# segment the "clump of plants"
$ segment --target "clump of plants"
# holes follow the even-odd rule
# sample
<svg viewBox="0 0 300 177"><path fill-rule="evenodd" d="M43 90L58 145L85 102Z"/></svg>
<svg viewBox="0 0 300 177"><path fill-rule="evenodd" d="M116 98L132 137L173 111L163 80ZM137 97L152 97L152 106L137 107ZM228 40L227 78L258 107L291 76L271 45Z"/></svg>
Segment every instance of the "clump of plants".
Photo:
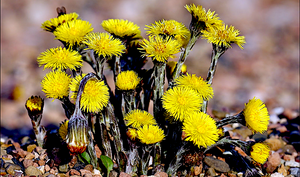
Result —
<svg viewBox="0 0 300 177"><path fill-rule="evenodd" d="M242 164L238 169L248 176L262 175L261 166L269 156L269 148L265 142L245 141L231 138L224 128L227 124L239 123L251 129L253 133L263 133L267 130L269 119L267 108L261 100L255 97L249 100L239 114L225 117L221 120L217 120L207 113L207 103L214 95L212 84L218 61L223 54L234 45L238 45L242 50L246 40L235 27L225 24L214 11L205 9L201 6L193 4L184 6L192 16L189 28L180 22L173 20L161 20L146 26L147 39L142 37L139 26L130 21L122 19L111 19L105 20L100 24L106 32L94 32L92 26L89 22L79 18L78 13L66 13L65 7L57 8L58 17L45 21L41 27L54 35L57 40L61 41L62 45L51 48L41 53L37 58L38 64L46 69L50 69L41 82L42 90L47 98L60 100L66 116L66 120L60 124L57 134L60 138L59 142L67 147L71 156L78 158L85 163L89 163L106 175L114 168L117 172L125 172L132 175L150 175L163 170L170 175L176 175L178 171L188 174L192 171L196 161L203 159L207 154L218 153L238 159ZM211 64L206 79L189 73L185 63L197 40L205 40L212 44ZM42 118L44 99L39 96L32 96L26 102L26 107L34 129L38 145L47 148L47 131L40 123ZM113 71L114 86L109 86L104 71L108 68ZM88 63L94 72L87 73L82 70L83 62ZM99 147L102 153L101 157L97 158L95 150L95 144ZM145 70L144 65L148 60L152 61L153 67ZM236 151L235 147L241 148L247 155L243 156ZM230 169L237 169L233 164ZM179 58L174 57L178 53Z"/></svg>

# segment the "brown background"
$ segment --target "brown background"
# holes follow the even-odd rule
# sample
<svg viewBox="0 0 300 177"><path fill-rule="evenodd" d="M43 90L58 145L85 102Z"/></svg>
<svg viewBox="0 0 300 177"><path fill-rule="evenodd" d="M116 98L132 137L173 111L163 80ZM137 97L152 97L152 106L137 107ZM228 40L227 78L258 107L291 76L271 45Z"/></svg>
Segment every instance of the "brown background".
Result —
<svg viewBox="0 0 300 177"><path fill-rule="evenodd" d="M77 12L81 19L89 21L97 32L104 32L100 25L102 21L112 18L119 18L126 19L135 23L141 27L142 35L146 37L144 27L156 21L164 19L168 20L173 19L183 23L188 27L191 17L189 12L184 8L185 4L193 3L215 11L226 24L233 25L246 37L246 44L243 51L235 45L224 54L219 61L216 74L213 81L215 96L209 103L209 109L226 110L230 112L236 112L241 110L246 102L255 96L265 102L271 114L273 108L280 107L299 110L299 1L295 0L284 1L280 0L229 0L225 1L221 0L210 1L200 0L196 1L178 0L112 0L108 1L100 0L45 1L41 0L2 0L1 5L1 126L8 128L32 127L24 106L26 99L32 95L39 95L46 97L41 90L40 81L49 70L45 70L37 65L36 59L39 54L49 48L61 45L51 33L43 31L40 27L44 21L57 16L56 7L65 6L68 13ZM198 41L187 59L188 72L206 78L210 62L211 46L204 39ZM65 118L62 108L58 100L45 99L44 117L42 123L45 125L51 123L57 124ZM85 65L85 71L89 72L89 67Z"/></svg>

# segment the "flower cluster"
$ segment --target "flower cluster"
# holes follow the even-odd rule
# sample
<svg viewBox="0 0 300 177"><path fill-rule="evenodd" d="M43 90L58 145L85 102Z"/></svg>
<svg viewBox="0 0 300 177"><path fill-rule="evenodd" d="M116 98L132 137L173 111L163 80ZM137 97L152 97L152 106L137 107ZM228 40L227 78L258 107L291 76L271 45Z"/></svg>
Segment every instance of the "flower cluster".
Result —
<svg viewBox="0 0 300 177"><path fill-rule="evenodd" d="M47 98L58 99L62 104L68 119L61 123L58 133L69 149L71 155L79 155L81 159L86 158L95 168L99 167L93 143L101 144L104 155L113 160L119 172L124 171L132 175L140 174L146 175L159 169L164 170L171 176L175 174L182 162L192 149L203 152L203 157L208 150L214 149L219 150L224 147L234 152L234 146L249 146L245 143L232 139L223 132L223 126L234 123L240 123L248 127L254 132L264 133L267 129L269 118L266 106L260 99L254 98L247 103L242 111L236 115L217 120L207 113L208 101L214 98L212 80L216 70L216 65L222 54L235 44L242 49L245 42L245 37L240 35L239 31L232 26L226 25L214 11L204 9L202 6L193 4L184 6L192 17L189 28L182 23L175 20L166 20L156 21L150 25L146 25L147 38L142 38L139 26L127 20L119 19L111 19L105 20L100 24L106 32L94 32L90 22L80 19L78 14L74 13L66 14L64 8L59 11L58 17L45 21L42 25L42 29L51 32L57 40L61 41L62 46L55 47L42 52L37 58L38 65L51 70L41 81L42 90ZM212 44L212 53L211 64L206 78L188 72L188 67L184 64L195 43L201 38ZM252 150L248 155L255 161L262 164L266 161L269 153L268 147L263 142L258 142L252 146L244 147ZM43 106L43 100L39 97L32 97L25 103L30 116L34 113L38 116L40 122ZM43 132L36 131L36 135L40 145L43 146ZM82 66L85 61L93 70L88 73L84 72ZM143 67L148 58L152 61L153 67L149 69ZM107 63L113 74L111 78L104 71ZM108 164L107 160L101 163ZM245 159L243 163L249 162Z"/></svg>

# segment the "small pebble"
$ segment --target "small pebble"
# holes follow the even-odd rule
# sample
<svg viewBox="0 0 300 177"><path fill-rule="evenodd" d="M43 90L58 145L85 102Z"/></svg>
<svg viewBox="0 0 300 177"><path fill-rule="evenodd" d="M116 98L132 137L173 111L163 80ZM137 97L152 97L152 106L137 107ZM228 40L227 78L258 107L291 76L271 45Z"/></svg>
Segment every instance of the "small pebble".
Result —
<svg viewBox="0 0 300 177"><path fill-rule="evenodd" d="M299 177L300 175L300 169L298 168L290 168L291 175L293 175L297 177Z"/></svg>
<svg viewBox="0 0 300 177"><path fill-rule="evenodd" d="M85 166L84 169L89 171L92 172L93 172L94 169L92 165L90 164L89 164Z"/></svg>
<svg viewBox="0 0 300 177"><path fill-rule="evenodd" d="M24 168L28 168L29 166L33 166L33 161L28 159L24 159L23 163L24 167Z"/></svg>
<svg viewBox="0 0 300 177"><path fill-rule="evenodd" d="M50 169L49 165L46 164L45 167L45 172L51 171L50 170Z"/></svg>
<svg viewBox="0 0 300 177"><path fill-rule="evenodd" d="M85 174L91 174L92 176L92 172L88 170L82 169L81 168L80 172L83 177Z"/></svg>
<svg viewBox="0 0 300 177"><path fill-rule="evenodd" d="M79 175L80 177L80 172L74 169L72 169L66 174L68 175L69 173L70 176L75 175Z"/></svg>
<svg viewBox="0 0 300 177"><path fill-rule="evenodd" d="M300 167L300 163L299 162L291 161L286 161L285 164L286 166L293 167L298 167L299 168Z"/></svg>
<svg viewBox="0 0 300 177"><path fill-rule="evenodd" d="M55 175L58 174L58 169L55 167L53 167L50 171L50 173Z"/></svg>
<svg viewBox="0 0 300 177"><path fill-rule="evenodd" d="M36 168L39 169L43 175L45 172L45 166L40 166Z"/></svg>
<svg viewBox="0 0 300 177"><path fill-rule="evenodd" d="M281 158L278 152L273 152L275 153L272 153L269 157L267 162L266 163L267 167L266 170L268 173L272 173L280 164L281 162Z"/></svg>
<svg viewBox="0 0 300 177"><path fill-rule="evenodd" d="M29 145L27 146L27 150L28 152L32 152L37 146L34 144Z"/></svg>
<svg viewBox="0 0 300 177"><path fill-rule="evenodd" d="M283 177L285 176L280 173L276 173L278 172L271 174L271 177Z"/></svg>
<svg viewBox="0 0 300 177"><path fill-rule="evenodd" d="M158 172L153 175L156 177L168 177L168 174L164 172Z"/></svg>
<svg viewBox="0 0 300 177"><path fill-rule="evenodd" d="M32 153L28 153L25 157L25 159L27 159L31 160L36 156Z"/></svg>
<svg viewBox="0 0 300 177"><path fill-rule="evenodd" d="M33 166L29 166L29 167L25 169L25 175L28 176L35 176L42 175L42 172L37 168Z"/></svg>
<svg viewBox="0 0 300 177"><path fill-rule="evenodd" d="M38 163L40 166L44 166L45 165L45 161L43 160L39 160Z"/></svg>
<svg viewBox="0 0 300 177"><path fill-rule="evenodd" d="M68 164L62 164L64 165L60 165L58 169L59 169L60 172L66 173L69 169L69 168Z"/></svg>
<svg viewBox="0 0 300 177"><path fill-rule="evenodd" d="M7 165L5 169L7 173L11 175L15 175L15 170L21 170L21 167L17 165L13 164L9 164L8 167Z"/></svg>

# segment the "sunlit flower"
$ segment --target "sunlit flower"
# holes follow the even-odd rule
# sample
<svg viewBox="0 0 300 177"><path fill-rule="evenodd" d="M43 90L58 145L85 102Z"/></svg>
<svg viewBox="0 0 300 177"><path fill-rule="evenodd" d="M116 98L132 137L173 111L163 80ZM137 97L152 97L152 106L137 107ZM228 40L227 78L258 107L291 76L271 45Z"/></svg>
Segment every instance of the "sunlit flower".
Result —
<svg viewBox="0 0 300 177"><path fill-rule="evenodd" d="M72 47L80 43L84 40L84 36L88 34L89 32L93 31L93 29L88 21L78 20L74 20L63 24L56 28L56 30L52 33L55 35L56 39L60 40L68 44L69 47Z"/></svg>
<svg viewBox="0 0 300 177"><path fill-rule="evenodd" d="M58 133L62 139L63 140L65 140L67 136L68 132L68 126L69 120L65 120L61 123L60 124L59 128Z"/></svg>
<svg viewBox="0 0 300 177"><path fill-rule="evenodd" d="M138 129L137 131L138 137L142 143L147 144L153 144L159 142L163 140L165 136L163 130L158 127L159 126L151 125L144 125L144 126Z"/></svg>
<svg viewBox="0 0 300 177"><path fill-rule="evenodd" d="M141 42L141 47L146 51L143 51L145 56L152 57L153 60L160 62L167 62L168 58L174 58L176 53L180 52L180 47L181 47L178 41L171 39L170 37L164 38L161 36L149 36L149 40L144 39L142 43Z"/></svg>
<svg viewBox="0 0 300 177"><path fill-rule="evenodd" d="M120 90L131 90L135 89L141 80L138 76L136 72L132 71L124 71L117 75L116 82L116 87Z"/></svg>
<svg viewBox="0 0 300 177"><path fill-rule="evenodd" d="M235 29L234 26L227 27L229 26L224 24L222 28L215 29L211 28L206 31L202 31L203 33L203 38L207 39L209 43L211 43L215 44L219 46L223 46L227 48L230 48L232 43L234 43L238 45L241 49L243 49L243 45L246 43L245 38L244 36L239 36L239 30Z"/></svg>
<svg viewBox="0 0 300 177"><path fill-rule="evenodd" d="M190 30L194 32L199 33L202 31L200 30L205 30L211 28L217 28L221 27L223 23L222 20L220 20L218 16L214 11L210 11L210 8L207 12L202 6L199 5L197 6L194 4L190 4L192 5L186 5L185 8L191 13L192 17L191 23L190 26Z"/></svg>
<svg viewBox="0 0 300 177"><path fill-rule="evenodd" d="M175 87L172 89L170 89L165 92L162 98L163 108L172 116L177 120L183 121L184 119L195 112L199 111L203 101L197 92L192 89L188 88L180 87Z"/></svg>
<svg viewBox="0 0 300 177"><path fill-rule="evenodd" d="M41 83L42 89L42 90L46 95L47 98L59 99L65 97L67 97L69 94L69 85L71 81L71 77L64 72L59 70L51 72L50 72L46 74Z"/></svg>
<svg viewBox="0 0 300 177"><path fill-rule="evenodd" d="M184 134L188 137L184 140L187 141L191 141L200 148L200 146L206 147L211 145L215 143L218 139L218 131L215 120L213 119L208 115L202 112L195 112L195 113L185 119L183 123L183 131L186 133Z"/></svg>
<svg viewBox="0 0 300 177"><path fill-rule="evenodd" d="M178 77L175 81L175 85L181 87L188 87L192 89L193 89L198 92L198 93L204 100L208 100L213 97L214 93L213 94L213 90L210 84L209 84L200 77L198 77L194 74L190 75L188 74Z"/></svg>
<svg viewBox="0 0 300 177"><path fill-rule="evenodd" d="M108 103L109 97L109 90L107 86L105 85L104 81L102 81L94 79L89 79L91 80L88 80L83 90L82 97L81 95L80 107L84 110L88 112L98 112L102 110ZM71 99L76 100L81 79L87 74L82 74L84 75L79 75L75 77L72 81L70 85L70 89L72 92Z"/></svg>
<svg viewBox="0 0 300 177"><path fill-rule="evenodd" d="M55 48L52 48L41 53L39 57L37 59L39 66L44 65L44 69L48 68L64 70L62 69L69 69L74 70L77 68L82 66L82 61L83 61L80 54L76 51L72 51L65 48L59 47Z"/></svg>
<svg viewBox="0 0 300 177"><path fill-rule="evenodd" d="M70 150L70 154L73 155L77 155L83 153L86 149L87 145L89 144L88 131L88 123L86 119L87 118L78 117L74 117L76 118L71 118L68 122L68 132L66 137L66 141L68 149Z"/></svg>
<svg viewBox="0 0 300 177"><path fill-rule="evenodd" d="M72 13L68 14L60 15L59 17L55 18L51 18L51 19L44 22L41 27L43 29L46 31L52 32L55 31L56 28L62 24L70 21L75 20L78 18L78 14L76 13Z"/></svg>
<svg viewBox="0 0 300 177"><path fill-rule="evenodd" d="M25 106L28 111L33 112L40 112L38 113L42 112L43 107L44 103L44 101L41 97L37 96L31 96L31 97L27 99Z"/></svg>
<svg viewBox="0 0 300 177"><path fill-rule="evenodd" d="M101 24L104 30L110 33L115 36L122 38L130 38L141 35L141 31L139 30L139 26L127 20L119 19L110 19L108 20L104 20Z"/></svg>
<svg viewBox="0 0 300 177"><path fill-rule="evenodd" d="M150 26L148 25L145 26L148 27L144 29L147 30L147 34L156 36L157 35L170 36L179 41L179 44L180 42L182 46L188 45L187 44L190 38L190 33L183 23L178 22L174 20L161 20L163 21L156 22Z"/></svg>
<svg viewBox="0 0 300 177"><path fill-rule="evenodd" d="M137 129L135 128L129 128L126 133L129 138L134 141L135 141L138 135L137 134Z"/></svg>
<svg viewBox="0 0 300 177"><path fill-rule="evenodd" d="M85 37L86 40L82 42L88 46L87 50L88 49L92 49L93 50L100 56L107 57L105 56L112 57L113 55L116 56L120 56L123 52L124 54L125 47L119 39L114 39L113 36L110 35L106 33L92 33L94 32L90 33Z"/></svg>
<svg viewBox="0 0 300 177"><path fill-rule="evenodd" d="M252 147L252 151L250 153L251 158L255 161L261 164L264 164L268 158L269 156L270 149L266 144L262 143L255 143Z"/></svg>
<svg viewBox="0 0 300 177"><path fill-rule="evenodd" d="M245 107L243 111L243 115L244 115L247 127L248 127L254 132L258 132L262 133L266 131L268 127L270 117L269 119L269 116L268 111L264 103L259 99L254 98L250 100L249 101L246 105L245 103Z"/></svg>
<svg viewBox="0 0 300 177"><path fill-rule="evenodd" d="M140 110L136 109L138 110L133 110L128 113L124 118L125 121L127 126L132 126L134 128L139 128L144 125L155 125L156 123L156 122L154 118L151 114L146 111Z"/></svg>

